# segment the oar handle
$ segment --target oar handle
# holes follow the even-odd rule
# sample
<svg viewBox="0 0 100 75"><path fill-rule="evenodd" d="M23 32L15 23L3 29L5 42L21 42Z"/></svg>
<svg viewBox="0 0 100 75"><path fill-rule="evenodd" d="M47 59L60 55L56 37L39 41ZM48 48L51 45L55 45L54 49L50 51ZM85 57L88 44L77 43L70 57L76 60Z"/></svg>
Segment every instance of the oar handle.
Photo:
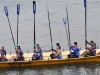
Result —
<svg viewBox="0 0 100 75"><path fill-rule="evenodd" d="M33 14L37 13L36 12L36 1L33 1Z"/></svg>

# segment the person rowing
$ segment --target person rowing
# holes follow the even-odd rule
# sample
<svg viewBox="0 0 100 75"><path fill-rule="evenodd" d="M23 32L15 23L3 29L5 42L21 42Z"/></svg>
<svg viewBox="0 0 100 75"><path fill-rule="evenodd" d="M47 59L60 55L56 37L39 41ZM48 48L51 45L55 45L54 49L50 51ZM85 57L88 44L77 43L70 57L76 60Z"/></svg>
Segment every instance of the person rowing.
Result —
<svg viewBox="0 0 100 75"><path fill-rule="evenodd" d="M6 57L6 49L5 51L4 46L2 46L1 50L4 54Z"/></svg>
<svg viewBox="0 0 100 75"><path fill-rule="evenodd" d="M78 58L80 54L80 49L78 47L77 42L74 42L74 46L72 46L71 44L70 49L74 51L75 52L71 52L69 55L68 53L68 58Z"/></svg>
<svg viewBox="0 0 100 75"><path fill-rule="evenodd" d="M38 51L40 55L40 59L42 60L43 58L43 54L42 49L38 43L37 45L37 51ZM41 50L38 50L38 46L40 49Z"/></svg>
<svg viewBox="0 0 100 75"><path fill-rule="evenodd" d="M18 46L16 50L16 55L11 57L9 60L12 61L23 61L24 59L24 55L23 51L22 51L20 46Z"/></svg>
<svg viewBox="0 0 100 75"><path fill-rule="evenodd" d="M95 51L96 47L96 43L93 42L95 41L90 41L90 44L87 40L86 42L87 44L91 45L91 47L87 46L86 47L87 50L82 53L81 56L85 57L90 56L95 56L96 54L96 49Z"/></svg>
<svg viewBox="0 0 100 75"><path fill-rule="evenodd" d="M6 58L6 56L4 52L0 51L0 62L4 62Z"/></svg>
<svg viewBox="0 0 100 75"><path fill-rule="evenodd" d="M53 48L52 53L53 54L50 54L51 59L61 59L62 58L62 54L61 47L59 43L56 43L56 49L58 50L54 50Z"/></svg>
<svg viewBox="0 0 100 75"><path fill-rule="evenodd" d="M42 54L41 49L38 45L37 47L37 51L35 50L34 49L34 53L32 57L32 60L41 60L41 52Z"/></svg>

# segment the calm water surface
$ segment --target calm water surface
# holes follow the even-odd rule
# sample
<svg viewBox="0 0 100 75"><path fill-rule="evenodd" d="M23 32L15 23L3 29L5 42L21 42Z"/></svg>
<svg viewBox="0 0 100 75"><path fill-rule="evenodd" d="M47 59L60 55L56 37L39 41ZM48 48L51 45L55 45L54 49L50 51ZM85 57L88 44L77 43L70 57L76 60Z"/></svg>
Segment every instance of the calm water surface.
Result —
<svg viewBox="0 0 100 75"><path fill-rule="evenodd" d="M37 5L36 18L36 42L40 44L44 51L50 49L50 41L49 30L47 12L47 3L49 3L49 7L51 24L52 31L53 45L55 49L55 45L58 41L61 45L62 49L68 50L65 28L62 20L65 16L66 18L66 3L67 3L69 15L69 19L71 36L71 42L77 41L80 48L84 49L84 23L85 25L84 18L84 9L83 0L36 0ZM0 46L4 45L8 53L10 52L14 53L14 49L11 35L7 19L4 12L4 6L8 6L9 16L10 21L14 37L16 43L17 20L16 9L16 5L20 3L21 7L19 18L19 44L22 48L24 52L28 52L26 51L32 52L33 50L33 30L34 16L32 10L32 1L34 0L1 0L0 3ZM99 64L92 65L94 64L90 65L89 64L85 66L84 65L76 66L78 65L74 66L70 65L70 66L57 67L43 68L26 68L18 69L20 68L12 69L1 69L0 71L0 75L99 75L99 72L100 66L97 65ZM100 0L88 0L87 3L88 3L87 12L87 24L88 38L89 42L90 40L94 40L97 44L97 45L100 49L100 44L99 40L100 36L100 25L100 7L99 9L100 4Z"/></svg>
<svg viewBox="0 0 100 75"><path fill-rule="evenodd" d="M100 64L83 64L81 65L77 64L73 64L75 65L69 64L71 65L56 66L58 65L54 66L47 66L33 67L15 67L17 68L12 67L8 68L4 68L0 69L0 75L100 75Z"/></svg>

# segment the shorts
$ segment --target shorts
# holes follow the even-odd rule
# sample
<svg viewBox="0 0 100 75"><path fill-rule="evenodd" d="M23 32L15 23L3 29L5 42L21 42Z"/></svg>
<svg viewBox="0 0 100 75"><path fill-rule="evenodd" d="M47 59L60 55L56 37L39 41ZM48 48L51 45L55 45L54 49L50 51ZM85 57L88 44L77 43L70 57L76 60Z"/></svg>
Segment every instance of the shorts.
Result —
<svg viewBox="0 0 100 75"><path fill-rule="evenodd" d="M68 58L78 58L79 56L74 55L74 52L71 52L71 54L68 54Z"/></svg>

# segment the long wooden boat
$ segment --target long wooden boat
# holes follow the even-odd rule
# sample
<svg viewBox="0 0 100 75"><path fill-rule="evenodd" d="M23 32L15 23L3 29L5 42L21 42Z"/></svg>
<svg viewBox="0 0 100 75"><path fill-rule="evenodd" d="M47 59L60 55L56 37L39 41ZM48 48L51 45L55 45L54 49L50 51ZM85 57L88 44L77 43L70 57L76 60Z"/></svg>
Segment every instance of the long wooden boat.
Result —
<svg viewBox="0 0 100 75"><path fill-rule="evenodd" d="M91 56L86 58L80 57L82 58L72 58L68 59L67 56L67 54L70 52L68 51L64 51L63 53L62 51L63 57L61 60L57 60L56 58L56 60L50 59L49 54L52 52L45 52L43 53L44 57L43 60L39 60L31 61L31 59L32 53L26 53L24 54L25 58L25 61L19 61L9 62L11 61L4 62L0 62L0 67L5 67L18 66L34 66L32 67L37 66L51 65L63 65L73 63L71 64L76 63L91 63L100 62L100 56ZM11 56L16 55L14 54L10 54L12 55L8 54L7 55L8 60ZM97 51L98 53L100 50L99 48ZM81 52L82 53L84 50L81 51Z"/></svg>

